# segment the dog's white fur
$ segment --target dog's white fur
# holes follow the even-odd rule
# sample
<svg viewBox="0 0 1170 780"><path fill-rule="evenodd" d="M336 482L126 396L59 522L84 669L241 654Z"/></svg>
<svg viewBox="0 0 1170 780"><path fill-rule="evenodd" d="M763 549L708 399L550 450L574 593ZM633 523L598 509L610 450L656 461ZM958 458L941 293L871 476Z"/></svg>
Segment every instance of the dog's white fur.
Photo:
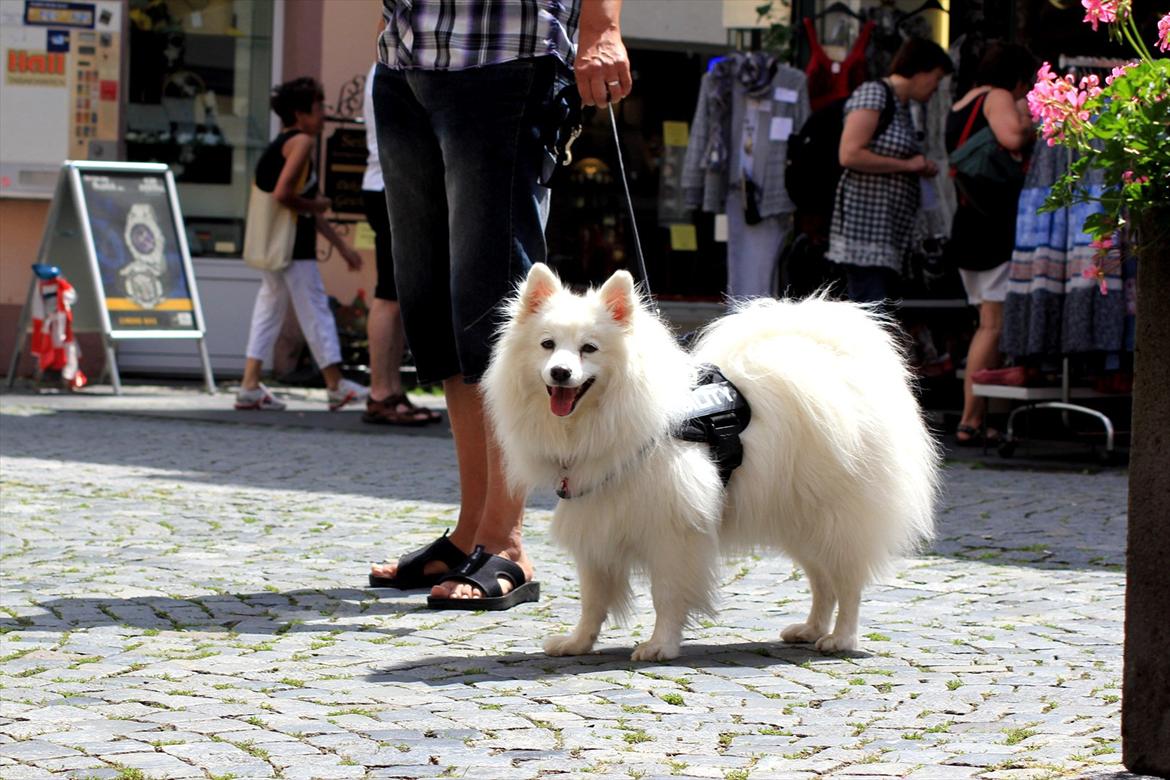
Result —
<svg viewBox="0 0 1170 780"><path fill-rule="evenodd" d="M720 554L762 547L785 552L805 570L813 594L809 618L782 631L784 642L811 642L826 653L857 647L859 604L863 587L887 570L893 560L931 537L939 458L910 387L906 366L886 324L867 307L815 298L797 302L756 299L708 326L691 354L679 347L669 329L643 305L629 273L618 271L600 288L576 296L544 265L536 264L513 298L482 387L513 489L554 489L563 477L575 497L558 501L552 526L554 538L574 555L580 576L582 615L573 633L547 638L543 649L552 656L589 653L608 614L622 617L630 605L629 576L636 569L649 575L656 619L653 635L633 651L634 661L677 658L684 625L693 614L713 612ZM685 412L698 363L714 363L751 404L751 422L741 435L745 458L724 490L706 446L670 437ZM550 409L550 386L580 387L594 380L568 416L556 416Z"/></svg>

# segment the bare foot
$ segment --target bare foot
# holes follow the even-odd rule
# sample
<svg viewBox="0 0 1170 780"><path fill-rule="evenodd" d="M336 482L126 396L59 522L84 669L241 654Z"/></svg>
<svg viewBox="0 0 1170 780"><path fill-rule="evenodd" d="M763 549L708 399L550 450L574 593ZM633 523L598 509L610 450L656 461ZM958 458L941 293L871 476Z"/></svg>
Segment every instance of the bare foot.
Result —
<svg viewBox="0 0 1170 780"><path fill-rule="evenodd" d="M446 581L436 584L431 591L431 597L438 599L460 599L483 598L485 594L477 587L467 582ZM522 549L505 549L493 551L485 547L488 552L517 563L523 571L527 582L532 580L534 570L532 564ZM497 579L501 590L501 595L505 595L513 589L512 582L502 577Z"/></svg>

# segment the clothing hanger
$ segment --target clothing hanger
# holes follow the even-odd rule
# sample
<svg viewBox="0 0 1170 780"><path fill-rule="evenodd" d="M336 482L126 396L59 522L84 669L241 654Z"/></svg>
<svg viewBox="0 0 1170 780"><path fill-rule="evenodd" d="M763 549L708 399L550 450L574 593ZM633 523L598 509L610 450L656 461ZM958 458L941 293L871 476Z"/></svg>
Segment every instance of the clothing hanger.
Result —
<svg viewBox="0 0 1170 780"><path fill-rule="evenodd" d="M838 13L849 16L861 22L866 21L865 17L844 3L838 0L825 8L821 11L813 16L814 19L820 18L827 15ZM928 0L928 2L933 2L938 3L938 0Z"/></svg>
<svg viewBox="0 0 1170 780"><path fill-rule="evenodd" d="M948 14L950 12L937 0L926 0L921 5L913 10L900 15L898 22L900 24L917 15L929 10L938 10Z"/></svg>

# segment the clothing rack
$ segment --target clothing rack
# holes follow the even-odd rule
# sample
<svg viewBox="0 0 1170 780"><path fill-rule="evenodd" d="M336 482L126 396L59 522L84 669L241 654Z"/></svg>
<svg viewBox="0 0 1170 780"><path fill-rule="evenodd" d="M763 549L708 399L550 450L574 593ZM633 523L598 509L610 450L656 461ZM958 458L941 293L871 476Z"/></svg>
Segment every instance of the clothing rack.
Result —
<svg viewBox="0 0 1170 780"><path fill-rule="evenodd" d="M1129 64L1130 61L1124 59L1086 56L1073 56L1061 54L1058 60L1058 68L1062 71L1073 69L1111 70Z"/></svg>
<svg viewBox="0 0 1170 780"><path fill-rule="evenodd" d="M1115 431L1111 419L1102 412L1082 405L1071 403L1072 399L1113 398L1118 395L1102 393L1086 387L1072 387L1070 380L1069 357L1062 358L1061 387L1029 387L983 384L973 384L974 395L986 398L999 398L1029 402L1012 410L1008 418L1004 437L998 448L999 455L1009 458L1014 454L1018 441L1013 432L1017 415L1044 409L1061 410L1064 424L1068 428L1068 413L1078 413L1092 417L1101 422L1104 428L1106 441L1101 457L1104 462L1109 463L1115 459Z"/></svg>

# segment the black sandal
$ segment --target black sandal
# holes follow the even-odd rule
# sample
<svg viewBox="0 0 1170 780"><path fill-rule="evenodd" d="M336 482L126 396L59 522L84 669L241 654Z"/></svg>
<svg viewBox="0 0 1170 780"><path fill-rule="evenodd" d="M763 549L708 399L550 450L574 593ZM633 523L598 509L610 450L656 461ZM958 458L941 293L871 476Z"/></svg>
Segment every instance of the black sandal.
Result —
<svg viewBox="0 0 1170 780"><path fill-rule="evenodd" d="M487 610L491 611L506 610L519 604L539 601L540 583L527 580L523 571L516 563L500 556L486 553L482 545L478 545L473 552L460 567L440 576L439 582L452 581L472 584L485 594L483 598L436 598L428 595L427 605L432 609L459 610ZM498 580L501 576L514 586L507 594L503 594Z"/></svg>
<svg viewBox="0 0 1170 780"><path fill-rule="evenodd" d="M448 539L448 530L444 531L443 535L428 545L399 557L397 573L394 577L383 577L370 573L369 578L370 587L407 590L431 587L467 561L469 557ZM431 561L440 561L448 566L448 571L429 574L424 573L424 566Z"/></svg>

